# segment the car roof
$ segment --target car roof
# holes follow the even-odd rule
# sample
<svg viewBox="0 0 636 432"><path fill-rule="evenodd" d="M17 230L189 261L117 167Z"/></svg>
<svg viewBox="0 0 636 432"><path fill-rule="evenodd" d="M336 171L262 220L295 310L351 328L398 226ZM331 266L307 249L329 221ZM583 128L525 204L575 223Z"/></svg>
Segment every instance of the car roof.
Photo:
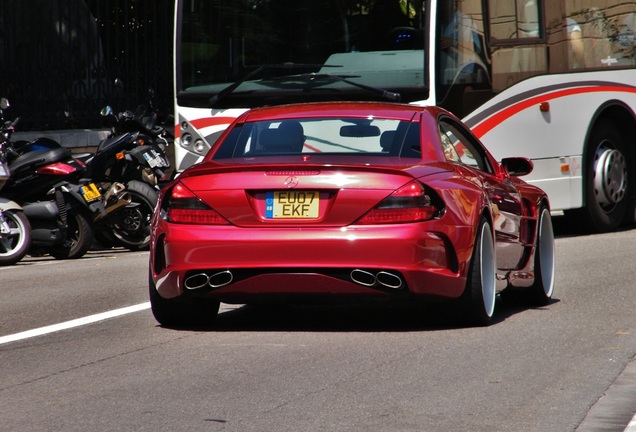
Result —
<svg viewBox="0 0 636 432"><path fill-rule="evenodd" d="M316 103L302 103L259 108L252 109L242 116L240 121L248 122L301 117L309 118L314 117L367 117L371 115L375 117L409 121L414 119L418 113L428 113L435 116L441 109L437 107L423 106L395 103L371 102L318 102Z"/></svg>

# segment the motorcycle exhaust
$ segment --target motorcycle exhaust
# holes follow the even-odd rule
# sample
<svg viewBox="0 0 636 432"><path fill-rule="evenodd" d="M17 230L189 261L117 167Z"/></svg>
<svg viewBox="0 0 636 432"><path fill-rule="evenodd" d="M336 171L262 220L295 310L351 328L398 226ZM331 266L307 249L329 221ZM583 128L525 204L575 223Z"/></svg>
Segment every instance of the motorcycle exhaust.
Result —
<svg viewBox="0 0 636 432"><path fill-rule="evenodd" d="M108 205L105 209L107 214L111 213L116 210L120 208L128 205L131 204L132 200L130 195L127 191L121 195L117 197L117 201L110 205Z"/></svg>
<svg viewBox="0 0 636 432"><path fill-rule="evenodd" d="M101 219L105 216L109 214L122 207L129 205L132 201L130 194L126 190L125 185L116 182L111 185L104 195L105 209L105 215L100 214L96 215L95 220L96 221Z"/></svg>
<svg viewBox="0 0 636 432"><path fill-rule="evenodd" d="M146 167L142 167L141 172L142 180L147 183L154 186L158 185L158 181L157 177L154 172L150 169Z"/></svg>
<svg viewBox="0 0 636 432"><path fill-rule="evenodd" d="M126 188L124 184L117 182L115 182L111 184L111 185L108 189L104 194L104 200L108 206L108 202L112 197L117 196L126 190Z"/></svg>

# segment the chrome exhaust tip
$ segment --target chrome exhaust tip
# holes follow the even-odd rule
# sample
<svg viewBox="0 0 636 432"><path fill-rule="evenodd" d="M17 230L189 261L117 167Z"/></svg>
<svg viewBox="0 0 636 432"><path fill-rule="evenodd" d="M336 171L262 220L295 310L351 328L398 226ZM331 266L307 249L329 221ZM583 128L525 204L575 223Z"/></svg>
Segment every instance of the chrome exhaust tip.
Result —
<svg viewBox="0 0 636 432"><path fill-rule="evenodd" d="M403 285L403 281L399 276L389 272L381 271L376 276L377 282L383 286L393 289L400 289Z"/></svg>
<svg viewBox="0 0 636 432"><path fill-rule="evenodd" d="M373 287L376 283L376 277L373 273L363 270L359 269L355 269L351 271L350 276L351 280L356 283L364 286Z"/></svg>
<svg viewBox="0 0 636 432"><path fill-rule="evenodd" d="M184 287L189 290L195 290L207 287L214 288L219 288L227 285L233 282L234 276L228 269L224 271L218 271L214 273L202 271L204 272L192 274L186 277L184 281Z"/></svg>
<svg viewBox="0 0 636 432"><path fill-rule="evenodd" d="M359 269L353 269L350 274L350 278L353 282L366 287L382 287L396 290L401 288L405 285L402 277L398 274L386 271L380 271L376 273L370 271Z"/></svg>
<svg viewBox="0 0 636 432"><path fill-rule="evenodd" d="M185 288L190 290L194 290L202 288L206 286L209 282L209 278L207 274L203 273L199 273L190 276L184 280L184 284Z"/></svg>
<svg viewBox="0 0 636 432"><path fill-rule="evenodd" d="M220 272L214 274L209 277L208 285L212 288L219 288L225 286L229 284L233 281L233 277L232 273L228 270Z"/></svg>

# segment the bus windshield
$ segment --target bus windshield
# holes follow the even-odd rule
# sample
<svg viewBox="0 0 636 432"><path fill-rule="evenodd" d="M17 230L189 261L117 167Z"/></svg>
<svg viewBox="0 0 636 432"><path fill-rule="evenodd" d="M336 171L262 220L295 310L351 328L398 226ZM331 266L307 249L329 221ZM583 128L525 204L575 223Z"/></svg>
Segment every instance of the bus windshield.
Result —
<svg viewBox="0 0 636 432"><path fill-rule="evenodd" d="M423 0L370 0L362 1L340 0L188 0L181 3L181 26L177 38L177 95L180 105L200 107L213 105L220 108L237 107L246 108L278 103L326 100L386 100L386 94L369 90L378 89L399 93L401 102L426 99L424 47L425 21Z"/></svg>

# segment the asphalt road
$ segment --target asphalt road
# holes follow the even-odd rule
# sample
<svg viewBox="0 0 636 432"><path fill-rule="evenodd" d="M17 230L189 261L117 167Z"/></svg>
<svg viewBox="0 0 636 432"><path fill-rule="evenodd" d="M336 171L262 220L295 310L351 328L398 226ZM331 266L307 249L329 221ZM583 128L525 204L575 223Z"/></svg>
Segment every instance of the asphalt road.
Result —
<svg viewBox="0 0 636 432"><path fill-rule="evenodd" d="M488 431L624 431L636 410L636 367L629 364L636 354L636 267L634 261L636 230L600 235L560 235L557 240L557 282L554 302L546 307L533 309L498 300L496 322L488 328L465 328L448 321L439 307L421 308L402 306L239 307L224 304L215 330L175 330L158 327L147 307L147 252L93 251L80 260L70 261L30 258L12 267L0 268L0 431L13 431Z"/></svg>

